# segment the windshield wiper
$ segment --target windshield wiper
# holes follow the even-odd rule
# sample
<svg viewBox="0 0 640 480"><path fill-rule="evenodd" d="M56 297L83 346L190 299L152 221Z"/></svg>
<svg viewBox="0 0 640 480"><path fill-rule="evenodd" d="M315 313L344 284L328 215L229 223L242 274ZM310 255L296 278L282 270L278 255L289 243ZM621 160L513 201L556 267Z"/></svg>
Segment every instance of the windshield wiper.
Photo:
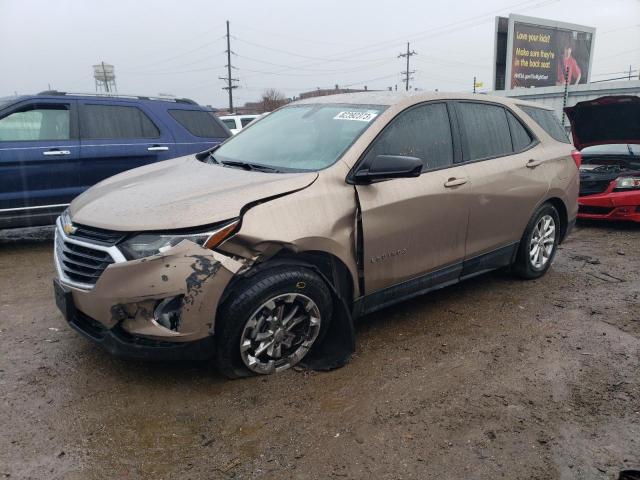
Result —
<svg viewBox="0 0 640 480"><path fill-rule="evenodd" d="M221 164L225 166L232 167L240 168L251 171L258 171L276 173L281 173L281 171L276 168L264 165L258 164L239 161L224 160L222 161L215 160L216 162Z"/></svg>

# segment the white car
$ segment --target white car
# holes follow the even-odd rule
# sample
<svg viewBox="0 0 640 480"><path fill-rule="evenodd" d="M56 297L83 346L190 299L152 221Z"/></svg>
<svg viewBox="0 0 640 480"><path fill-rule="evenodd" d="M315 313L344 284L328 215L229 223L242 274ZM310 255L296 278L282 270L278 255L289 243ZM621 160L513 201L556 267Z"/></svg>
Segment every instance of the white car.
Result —
<svg viewBox="0 0 640 480"><path fill-rule="evenodd" d="M220 116L219 118L230 130L234 135L245 127L257 118L261 117L263 115L229 115L227 116Z"/></svg>

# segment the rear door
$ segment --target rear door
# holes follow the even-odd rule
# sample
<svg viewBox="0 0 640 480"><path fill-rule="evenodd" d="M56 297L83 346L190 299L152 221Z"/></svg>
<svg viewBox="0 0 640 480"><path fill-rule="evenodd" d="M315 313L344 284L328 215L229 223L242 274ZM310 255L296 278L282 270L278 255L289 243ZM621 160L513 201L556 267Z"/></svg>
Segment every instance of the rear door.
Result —
<svg viewBox="0 0 640 480"><path fill-rule="evenodd" d="M365 293L369 294L412 279L399 295L409 295L427 286L423 280L431 278L428 283L441 283L459 278L464 252L468 213L468 191L466 166L454 164L457 149L447 103L436 102L417 105L399 114L374 141L363 159L364 165L377 155L404 155L422 158L424 170L419 177L389 180L356 187L361 211ZM387 303L383 297L376 301L380 305ZM434 272L432 277L424 274Z"/></svg>
<svg viewBox="0 0 640 480"><path fill-rule="evenodd" d="M82 162L81 179L84 189L106 178L126 170L175 157L179 155L175 150L174 139L166 126L149 111L143 109L141 105L134 102L111 102L92 99L79 101L79 112Z"/></svg>
<svg viewBox="0 0 640 480"><path fill-rule="evenodd" d="M5 216L22 211L26 216L51 209L60 210L79 192L77 171L79 155L79 146L76 117L76 101L63 99L34 99L11 106L0 113L0 212Z"/></svg>
<svg viewBox="0 0 640 480"><path fill-rule="evenodd" d="M469 192L471 201L466 249L465 275L474 273L475 268L482 270L484 266L491 268L503 263L508 263L516 243L520 240L530 216L549 188L549 181L545 174L545 150L525 125L508 109L501 105L481 102L460 101L455 104L461 132L463 157L471 182ZM475 265L473 259L485 254L493 255L494 264L482 262Z"/></svg>

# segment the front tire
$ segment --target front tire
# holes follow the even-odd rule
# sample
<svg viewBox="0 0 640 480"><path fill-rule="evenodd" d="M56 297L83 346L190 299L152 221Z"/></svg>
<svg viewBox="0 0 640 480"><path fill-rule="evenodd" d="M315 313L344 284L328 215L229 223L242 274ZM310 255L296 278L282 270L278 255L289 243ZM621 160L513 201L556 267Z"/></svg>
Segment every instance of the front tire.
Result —
<svg viewBox="0 0 640 480"><path fill-rule="evenodd" d="M220 372L231 379L257 374L271 374L291 368L300 362L316 342L321 341L328 327L332 313L332 297L324 281L313 271L304 267L289 266L268 269L240 281L234 287L229 299L218 312L215 331L216 363Z"/></svg>
<svg viewBox="0 0 640 480"><path fill-rule="evenodd" d="M545 203L538 208L531 218L526 228L520 243L513 269L514 273L524 279L534 279L543 276L549 269L555 256L560 237L560 222L559 215L555 207L549 203Z"/></svg>

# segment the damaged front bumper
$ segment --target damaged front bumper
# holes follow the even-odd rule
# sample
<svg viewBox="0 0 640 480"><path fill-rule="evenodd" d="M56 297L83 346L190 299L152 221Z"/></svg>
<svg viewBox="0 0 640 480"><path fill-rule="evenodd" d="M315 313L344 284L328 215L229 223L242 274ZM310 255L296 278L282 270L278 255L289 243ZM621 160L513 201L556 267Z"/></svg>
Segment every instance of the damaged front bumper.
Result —
<svg viewBox="0 0 640 480"><path fill-rule="evenodd" d="M58 277L54 282L57 304L71 326L115 355L147 359L206 358L212 354L212 337L217 308L224 291L231 280L243 267L243 263L221 253L203 248L190 241L186 240L162 253L141 259L128 261L111 251L114 261L101 271L94 285L73 281L69 274L77 266L68 260L76 254L65 247L110 250L66 236L59 223L56 232L56 245L55 260Z"/></svg>

